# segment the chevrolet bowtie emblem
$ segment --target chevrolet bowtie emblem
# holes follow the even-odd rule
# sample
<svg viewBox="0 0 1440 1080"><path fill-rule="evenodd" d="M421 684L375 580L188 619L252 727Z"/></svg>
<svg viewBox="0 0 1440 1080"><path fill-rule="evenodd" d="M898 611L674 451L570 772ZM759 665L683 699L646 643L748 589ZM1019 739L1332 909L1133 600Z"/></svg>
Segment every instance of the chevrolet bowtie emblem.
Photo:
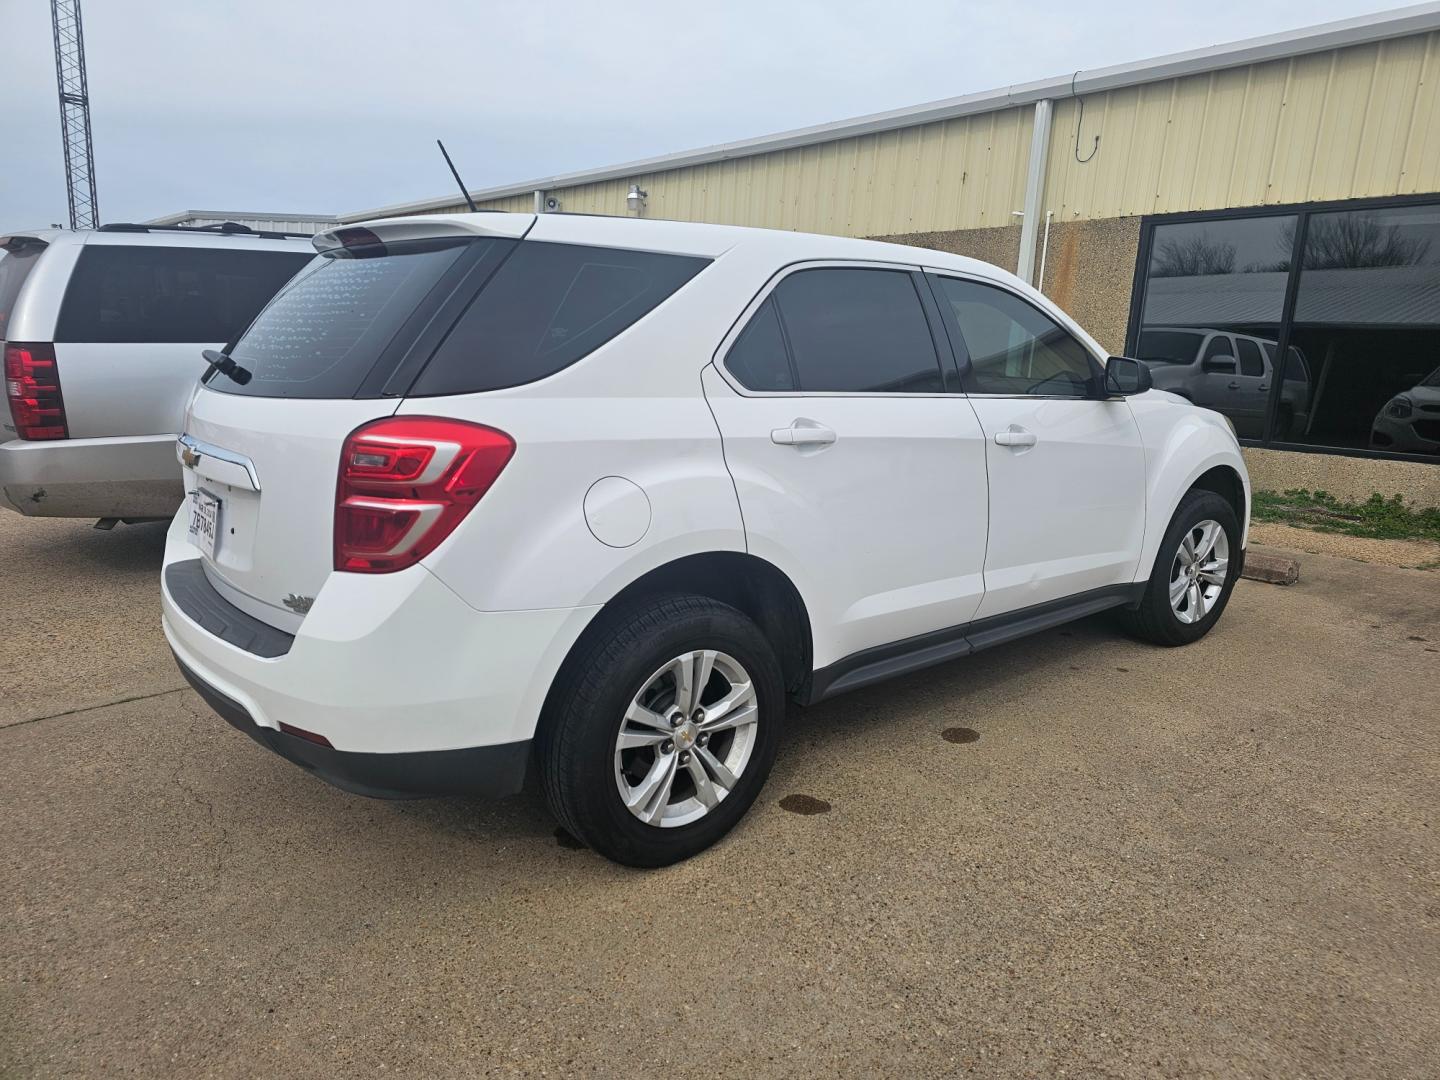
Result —
<svg viewBox="0 0 1440 1080"><path fill-rule="evenodd" d="M196 468L201 460L202 455L188 446L183 446L181 456L183 464L187 467L192 469Z"/></svg>

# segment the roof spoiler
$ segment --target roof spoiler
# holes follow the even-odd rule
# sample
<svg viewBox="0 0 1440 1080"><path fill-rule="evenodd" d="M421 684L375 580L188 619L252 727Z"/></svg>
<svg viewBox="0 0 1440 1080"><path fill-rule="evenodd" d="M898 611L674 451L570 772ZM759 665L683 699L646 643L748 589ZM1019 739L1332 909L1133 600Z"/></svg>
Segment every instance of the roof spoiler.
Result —
<svg viewBox="0 0 1440 1080"><path fill-rule="evenodd" d="M472 236L514 239L522 239L537 220L535 214L492 212L476 214L429 215L381 219L339 226L316 234L311 241L317 252L323 253L343 248L400 241Z"/></svg>
<svg viewBox="0 0 1440 1080"><path fill-rule="evenodd" d="M41 250L49 246L48 242L38 237L26 235L0 236L0 249L8 253L14 253L29 249Z"/></svg>

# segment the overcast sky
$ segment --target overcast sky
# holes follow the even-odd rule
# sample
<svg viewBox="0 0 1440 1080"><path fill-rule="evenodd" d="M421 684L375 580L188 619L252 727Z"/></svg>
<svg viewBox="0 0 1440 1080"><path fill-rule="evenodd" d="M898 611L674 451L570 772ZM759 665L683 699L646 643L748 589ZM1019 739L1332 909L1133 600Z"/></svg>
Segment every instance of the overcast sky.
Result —
<svg viewBox="0 0 1440 1080"><path fill-rule="evenodd" d="M474 0L252 0L155 3L150 0L85 0L84 13L100 213L104 221L140 220L186 209L322 213L354 211L447 193L452 183L432 142L442 136L472 189L743 138L1385 9L1364 0L1208 0L1204 5L1121 0L1085 5L1069 0L893 0L889 2L748 0L695 4L646 0L493 4ZM0 110L0 230L67 220L49 13L45 0L0 0L0 39L5 51Z"/></svg>

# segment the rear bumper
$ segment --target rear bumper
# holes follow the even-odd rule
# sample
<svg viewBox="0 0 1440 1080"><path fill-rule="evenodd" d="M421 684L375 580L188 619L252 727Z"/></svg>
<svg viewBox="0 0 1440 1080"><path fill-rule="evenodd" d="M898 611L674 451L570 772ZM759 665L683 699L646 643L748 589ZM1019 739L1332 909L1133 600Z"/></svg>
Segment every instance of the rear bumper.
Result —
<svg viewBox="0 0 1440 1080"><path fill-rule="evenodd" d="M145 518L174 516L183 498L183 485L174 447L174 434L43 441L12 440L0 444L0 505L28 516Z"/></svg>
<svg viewBox="0 0 1440 1080"><path fill-rule="evenodd" d="M248 631L243 613L217 611L173 590L195 575L171 571L191 569L199 553L187 542L185 515L180 514L170 529L161 578L163 629L183 673L217 712L262 744L345 789L370 794L413 795L467 792L502 794L518 788L545 696L571 646L594 612L593 608L484 612L473 609L421 565L386 575L331 574L287 645L274 649ZM282 725L323 736L329 748L286 733Z"/></svg>
<svg viewBox="0 0 1440 1080"><path fill-rule="evenodd" d="M401 799L445 795L475 795L496 798L518 793L523 787L528 770L531 741L441 751L386 753L345 752L257 724L244 707L206 682L176 656L181 673L202 698L222 718L266 748L333 785L352 793L374 798Z"/></svg>

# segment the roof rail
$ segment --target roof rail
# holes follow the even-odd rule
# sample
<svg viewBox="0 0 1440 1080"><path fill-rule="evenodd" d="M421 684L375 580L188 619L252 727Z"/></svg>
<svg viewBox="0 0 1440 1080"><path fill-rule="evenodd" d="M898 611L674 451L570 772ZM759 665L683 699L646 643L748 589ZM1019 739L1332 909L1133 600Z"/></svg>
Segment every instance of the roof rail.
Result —
<svg viewBox="0 0 1440 1080"><path fill-rule="evenodd" d="M201 226L161 225L138 223L110 223L99 226L97 231L112 232L134 232L138 233L165 232L199 233L233 235L243 235L271 239L287 239L291 238L308 239L314 234L310 232L260 231L243 224L231 221Z"/></svg>

